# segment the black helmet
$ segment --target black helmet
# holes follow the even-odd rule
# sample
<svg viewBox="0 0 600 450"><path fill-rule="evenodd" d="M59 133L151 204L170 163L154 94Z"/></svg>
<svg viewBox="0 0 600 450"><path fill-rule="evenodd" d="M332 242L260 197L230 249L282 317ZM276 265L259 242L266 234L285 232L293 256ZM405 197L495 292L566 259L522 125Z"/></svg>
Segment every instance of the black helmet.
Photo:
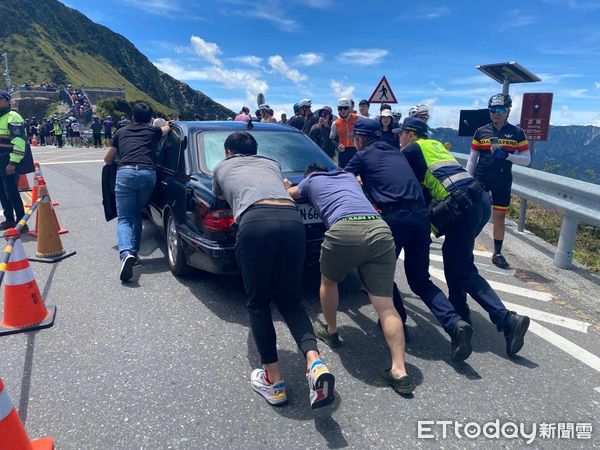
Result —
<svg viewBox="0 0 600 450"><path fill-rule="evenodd" d="M490 98L488 102L488 109L494 106L503 106L509 108L513 107L512 106L512 100L510 96L511 95L505 94L507 95L501 94L496 94L491 97Z"/></svg>

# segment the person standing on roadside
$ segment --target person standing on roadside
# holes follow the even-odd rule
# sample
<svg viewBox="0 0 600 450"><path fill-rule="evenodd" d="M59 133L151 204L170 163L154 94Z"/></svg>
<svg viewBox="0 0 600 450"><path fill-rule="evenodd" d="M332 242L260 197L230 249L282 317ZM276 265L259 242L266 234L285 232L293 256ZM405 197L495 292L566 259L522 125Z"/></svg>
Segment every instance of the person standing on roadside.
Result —
<svg viewBox="0 0 600 450"><path fill-rule="evenodd" d="M19 172L18 168L25 155L27 147L27 137L24 120L19 113L11 109L11 96L9 92L0 89L0 201L2 205L5 221L0 224L0 231L15 227L25 214L22 200L18 188ZM25 224L21 232L28 232Z"/></svg>
<svg viewBox="0 0 600 450"><path fill-rule="evenodd" d="M119 160L117 171L115 190L117 214L117 234L119 254L121 263L120 280L125 283L130 280L133 274L133 266L139 261L138 252L141 244L142 224L142 212L154 188L156 177L154 161L155 148L160 138L169 132L170 127L168 123L161 128L151 126L149 122L153 113L151 108L144 102L139 102L132 107L134 123L122 128L115 134L111 145L104 158L105 164L111 164L117 155Z"/></svg>
<svg viewBox="0 0 600 450"><path fill-rule="evenodd" d="M382 325L383 333L391 353L392 364L390 368L379 370L380 375L398 394L410 394L414 389L414 384L405 367L405 343L402 320L394 306L392 295L396 263L394 241L391 231L365 196L354 175L340 170L330 172L327 168L310 164L305 171L305 178L295 187L286 179L288 192L293 199L307 198L322 219L327 229L321 248L320 263L321 278L320 295L321 306L325 321L317 320L314 325L317 337L332 348L341 346L337 325L337 312L339 304L338 284L356 268Z"/></svg>
<svg viewBox="0 0 600 450"><path fill-rule="evenodd" d="M259 108L260 114L260 122L267 123L277 123L277 121L273 115L273 111L270 107L270 106L266 104L262 104Z"/></svg>
<svg viewBox="0 0 600 450"><path fill-rule="evenodd" d="M344 98L338 99L338 112L339 116L333 123L331 130L330 137L337 149L338 153L338 166L344 168L348 162L356 153L353 140L354 124L359 116L355 113L351 113L352 103L350 99Z"/></svg>
<svg viewBox="0 0 600 450"><path fill-rule="evenodd" d="M109 114L103 122L104 136L104 144L107 148L111 145L112 139L112 131L113 125L112 118Z"/></svg>
<svg viewBox="0 0 600 450"><path fill-rule="evenodd" d="M53 133L55 137L56 141L56 144L58 148L62 148L63 146L63 131L62 126L59 120L60 119L54 118L53 121Z"/></svg>
<svg viewBox="0 0 600 450"><path fill-rule="evenodd" d="M316 112L319 117L319 120L317 124L313 125L309 133L309 137L331 158L333 159L335 155L335 146L330 138L331 130L332 110L330 106L325 106Z"/></svg>
<svg viewBox="0 0 600 450"><path fill-rule="evenodd" d="M291 119L287 124L296 128L304 133L308 135L313 125L315 125L318 121L311 109L312 105L312 101L309 99L302 99L298 104L298 109L299 113Z"/></svg>
<svg viewBox="0 0 600 450"><path fill-rule="evenodd" d="M370 119L376 119L376 117L369 114L370 103L368 100L364 99L359 102L359 113L362 117Z"/></svg>
<svg viewBox="0 0 600 450"><path fill-rule="evenodd" d="M237 121L242 121L246 122L250 120L250 111L248 107L244 106L243 106L241 110L240 114L237 115L234 120Z"/></svg>
<svg viewBox="0 0 600 450"><path fill-rule="evenodd" d="M466 170L477 179L491 195L492 200L493 220L494 253L492 257L493 264L502 269L506 269L510 267L502 253L502 247L505 234L505 220L511 199L512 173L512 163L525 166L530 165L531 159L528 142L525 132L521 128L508 123L508 118L513 101L509 95L497 94L489 98L488 105L491 122L476 131L471 144L471 150Z"/></svg>
<svg viewBox="0 0 600 450"><path fill-rule="evenodd" d="M241 272L247 296L247 306L250 318L250 325L263 367L251 372L251 388L271 405L280 406L287 403L286 385L279 367L275 332L271 312L271 300L275 303L306 360L306 377L308 382L310 402L313 409L329 405L334 399L334 378L320 358L316 339L311 322L301 303L300 295L306 246L306 231L297 207L285 188L280 166L276 161L257 155L257 142L249 132L234 132L228 136L224 143L226 158L215 167L213 173L213 192L231 206L238 229L236 241L236 256Z"/></svg>
<svg viewBox="0 0 600 450"><path fill-rule="evenodd" d="M99 119L98 116L93 116L93 120L91 126L91 127L93 138L94 148L98 148L102 147L101 134L102 128L102 124Z"/></svg>

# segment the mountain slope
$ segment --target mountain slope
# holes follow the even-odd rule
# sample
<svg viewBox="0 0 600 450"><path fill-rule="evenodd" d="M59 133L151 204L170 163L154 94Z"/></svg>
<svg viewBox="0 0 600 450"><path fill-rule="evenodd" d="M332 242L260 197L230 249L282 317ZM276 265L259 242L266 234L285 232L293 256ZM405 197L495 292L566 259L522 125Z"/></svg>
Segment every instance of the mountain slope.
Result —
<svg viewBox="0 0 600 450"><path fill-rule="evenodd" d="M10 17L10 20L4 20L0 29L0 49L8 53L12 80L15 85L25 82L38 83L52 81L62 84L68 82L75 86L114 87L124 87L128 101L142 99L150 102L160 110L176 110L188 117L197 112L206 119L223 118L233 115L232 111L215 102L204 94L160 71L124 37L103 26L96 24L77 11L67 7L56 0L1 0L0 5L0 17Z"/></svg>

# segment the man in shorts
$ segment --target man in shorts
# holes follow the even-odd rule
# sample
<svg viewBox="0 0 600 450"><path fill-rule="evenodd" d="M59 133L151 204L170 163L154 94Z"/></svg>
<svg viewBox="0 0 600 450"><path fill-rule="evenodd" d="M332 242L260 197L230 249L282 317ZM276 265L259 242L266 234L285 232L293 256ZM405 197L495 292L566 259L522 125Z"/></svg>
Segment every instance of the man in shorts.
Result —
<svg viewBox="0 0 600 450"><path fill-rule="evenodd" d="M320 267L321 273L320 301L326 323L319 321L315 322L315 335L332 348L341 345L337 328L336 316L339 303L338 285L352 270L357 269L371 301L380 319L383 332L391 353L392 365L390 369L382 369L378 372L393 388L397 393L408 394L414 390L413 381L406 371L404 359L405 345L402 320L393 305L392 292L396 262L394 239L389 228L365 196L354 175L341 171L332 171L312 164L305 170L305 179L294 187L286 180L289 195L296 199L304 196L318 212L328 230L321 247Z"/></svg>
<svg viewBox="0 0 600 450"><path fill-rule="evenodd" d="M505 217L510 204L512 179L512 163L527 166L531 161L527 137L522 129L509 123L508 118L512 104L512 98L507 94L496 94L489 99L488 104L491 122L476 131L472 141L470 154L466 170L492 195L493 222L494 252L492 259L493 264L503 269L509 268L509 264L501 253L505 232Z"/></svg>

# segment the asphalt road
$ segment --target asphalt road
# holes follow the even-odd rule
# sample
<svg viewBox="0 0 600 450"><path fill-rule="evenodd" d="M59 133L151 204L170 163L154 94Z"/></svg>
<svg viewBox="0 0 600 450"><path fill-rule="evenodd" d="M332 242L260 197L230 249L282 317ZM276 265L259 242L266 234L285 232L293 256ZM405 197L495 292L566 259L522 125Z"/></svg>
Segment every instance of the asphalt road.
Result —
<svg viewBox="0 0 600 450"><path fill-rule="evenodd" d="M422 302L408 291L399 261L397 277L406 296L411 340L407 348L408 369L418 386L412 399L396 395L378 376L377 369L390 363L385 343L376 326L376 316L354 275L347 278L341 289L340 333L345 345L336 352L321 345L322 355L336 378L336 401L330 408L314 412L310 408L302 358L279 315L275 313L280 359L288 387L289 406L273 409L250 389L249 374L260 362L250 333L241 280L198 272L184 279L175 278L167 268L164 240L153 225L145 223L142 264L136 282L124 285L119 280L114 221L106 224L102 213L100 179L103 151L91 149L64 149L38 148L33 153L42 166L61 225L70 231L61 237L65 249L78 251L75 256L54 265L31 263L45 301L58 307L55 327L37 332L0 337L0 373L31 437L53 436L58 449L335 448L500 448L525 447L525 440L506 427L507 438L455 437L453 423L444 440L441 425L434 427L434 439L418 438L418 421L457 421L461 424L494 422L524 424L527 433L537 424L538 432L532 448L600 448L600 340L597 316L584 320L573 306L577 299L556 295L543 274L533 272L516 250L511 262L519 270L503 272L489 266L485 238L478 244L477 262L485 277L496 284L503 299L514 309L527 308L534 319L523 350L514 360L506 357L504 337L494 329L483 310L472 301L474 325L474 353L465 363L455 364L449 361L450 341ZM319 314L318 279L314 270L305 272L304 302L313 319ZM439 246L438 241L432 245L432 274L436 283L444 289ZM542 423L555 424L554 439L541 438ZM591 439L583 440L585 428L560 424L592 423ZM35 240L24 238L27 255L35 253Z"/></svg>

